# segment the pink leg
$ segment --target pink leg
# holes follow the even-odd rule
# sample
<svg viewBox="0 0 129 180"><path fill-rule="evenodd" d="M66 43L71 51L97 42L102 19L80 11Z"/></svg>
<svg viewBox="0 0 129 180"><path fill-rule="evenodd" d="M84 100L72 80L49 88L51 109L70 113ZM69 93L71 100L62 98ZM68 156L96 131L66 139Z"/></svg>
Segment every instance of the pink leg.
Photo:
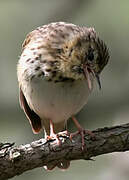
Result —
<svg viewBox="0 0 129 180"><path fill-rule="evenodd" d="M67 135L68 137L68 131L64 131L57 134L55 134L54 129L53 123L51 119L50 122L50 136L47 136L47 140L54 140L55 139L57 144L60 146L62 145L62 143L60 139L59 140L59 136L66 136ZM53 162L43 167L46 168L44 169L51 171L49 170L53 170L55 167L59 167L58 168L63 170L67 169L70 165L70 161L66 160L63 160L59 162Z"/></svg>
<svg viewBox="0 0 129 180"><path fill-rule="evenodd" d="M78 134L82 135L81 136L82 144L82 150L84 150L85 145L84 138L85 134L89 134L93 139L95 139L95 135L89 130L85 130L84 127L83 129L75 117L73 115L72 119L78 129L78 131L74 133L71 134L70 137L71 138L77 135Z"/></svg>
<svg viewBox="0 0 129 180"><path fill-rule="evenodd" d="M59 139L59 135L54 133L54 128L52 120L50 120L50 136L47 136L47 140L54 140L55 139L57 144L60 146L61 144L61 140Z"/></svg>

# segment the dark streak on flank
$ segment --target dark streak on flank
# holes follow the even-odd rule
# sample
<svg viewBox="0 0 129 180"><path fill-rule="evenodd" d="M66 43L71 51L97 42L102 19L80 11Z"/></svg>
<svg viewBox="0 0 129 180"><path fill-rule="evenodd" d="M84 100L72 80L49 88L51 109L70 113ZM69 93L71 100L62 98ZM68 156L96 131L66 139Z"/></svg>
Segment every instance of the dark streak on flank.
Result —
<svg viewBox="0 0 129 180"><path fill-rule="evenodd" d="M55 83L62 82L72 82L76 81L72 78L70 78L59 76L59 79L54 81Z"/></svg>
<svg viewBox="0 0 129 180"><path fill-rule="evenodd" d="M28 62L32 59L30 58L29 58L25 61Z"/></svg>
<svg viewBox="0 0 129 180"><path fill-rule="evenodd" d="M45 74L42 70L42 74L44 77Z"/></svg>
<svg viewBox="0 0 129 180"><path fill-rule="evenodd" d="M43 76L44 78L45 74L43 71L39 74L38 73L38 77L39 77Z"/></svg>
<svg viewBox="0 0 129 180"><path fill-rule="evenodd" d="M40 69L40 66L37 66L35 69L36 71Z"/></svg>
<svg viewBox="0 0 129 180"><path fill-rule="evenodd" d="M51 69L45 69L46 72L51 72Z"/></svg>
<svg viewBox="0 0 129 180"><path fill-rule="evenodd" d="M38 55L35 59L36 60L40 59L39 58Z"/></svg>

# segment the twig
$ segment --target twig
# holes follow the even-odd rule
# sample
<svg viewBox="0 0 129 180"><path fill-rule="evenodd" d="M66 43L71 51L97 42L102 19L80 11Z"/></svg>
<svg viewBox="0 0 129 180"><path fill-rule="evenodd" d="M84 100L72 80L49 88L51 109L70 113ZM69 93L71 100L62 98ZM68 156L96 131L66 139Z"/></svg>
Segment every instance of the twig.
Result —
<svg viewBox="0 0 129 180"><path fill-rule="evenodd" d="M124 151L122 152L129 150L129 124L126 124L118 126L101 128L93 131L94 135L95 133L96 140L92 140L90 136L89 135L85 135L85 141L87 149L85 149L82 153L81 146L81 138L79 135L75 137L74 137L72 141L68 138L64 137L61 137L62 141L62 146L59 147L55 142L55 141L47 143L46 140L42 139L33 142L29 144L12 147L12 143L9 147L9 143L5 143L5 148L1 148L2 147L4 147L4 143L0 143L3 146L0 146L0 175L0 180L4 180L21 174L26 171L52 163L58 162L62 160L76 160L80 159L89 160L94 157L100 155L113 152L117 152Z"/></svg>

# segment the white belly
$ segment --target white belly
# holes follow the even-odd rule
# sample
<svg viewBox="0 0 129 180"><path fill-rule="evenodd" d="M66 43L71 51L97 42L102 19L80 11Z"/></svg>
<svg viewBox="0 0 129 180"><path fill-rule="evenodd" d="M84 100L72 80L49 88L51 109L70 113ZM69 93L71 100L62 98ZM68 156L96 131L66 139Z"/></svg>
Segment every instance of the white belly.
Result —
<svg viewBox="0 0 129 180"><path fill-rule="evenodd" d="M58 83L52 82L48 82L43 79L37 78L39 79L33 78L31 82L27 82L30 84L28 84L26 89L26 93L24 93L28 103L33 110L39 115L41 119L51 119L54 123L58 123L62 121L67 120L73 115L77 113L87 102L88 97L90 92L88 88L87 81L85 80L80 80L73 82L56 82Z"/></svg>

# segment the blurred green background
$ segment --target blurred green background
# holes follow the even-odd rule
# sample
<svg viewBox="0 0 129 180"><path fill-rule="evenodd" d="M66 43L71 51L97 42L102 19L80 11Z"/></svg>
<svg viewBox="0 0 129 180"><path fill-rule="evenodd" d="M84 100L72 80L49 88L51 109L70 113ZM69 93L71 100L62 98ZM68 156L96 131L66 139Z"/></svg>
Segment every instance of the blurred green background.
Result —
<svg viewBox="0 0 129 180"><path fill-rule="evenodd" d="M129 1L127 0L80 0L4 0L0 0L0 85L0 142L16 142L16 144L25 144L42 137L42 134L38 135L33 135L29 124L22 110L20 109L18 99L18 86L16 72L16 67L18 59L21 53L21 45L27 33L41 25L56 21L65 21L90 27L94 27L101 37L106 43L110 50L110 61L108 65L101 74L102 89L100 92L97 85L93 92L86 107L77 115L77 117L85 128L94 129L99 127L110 126L116 124L124 123L128 122L129 116ZM129 152L124 153L115 153L97 157L94 162L80 160L72 162L70 168L66 171L62 172L58 168L51 172L47 172L42 168L34 169L12 179L15 180L33 180L35 179L40 180L44 179L49 180L56 180L57 178L63 180L73 178L76 180L81 180L85 179L89 180L93 179L98 180L129 180ZM69 126L72 132L72 125L69 121Z"/></svg>

